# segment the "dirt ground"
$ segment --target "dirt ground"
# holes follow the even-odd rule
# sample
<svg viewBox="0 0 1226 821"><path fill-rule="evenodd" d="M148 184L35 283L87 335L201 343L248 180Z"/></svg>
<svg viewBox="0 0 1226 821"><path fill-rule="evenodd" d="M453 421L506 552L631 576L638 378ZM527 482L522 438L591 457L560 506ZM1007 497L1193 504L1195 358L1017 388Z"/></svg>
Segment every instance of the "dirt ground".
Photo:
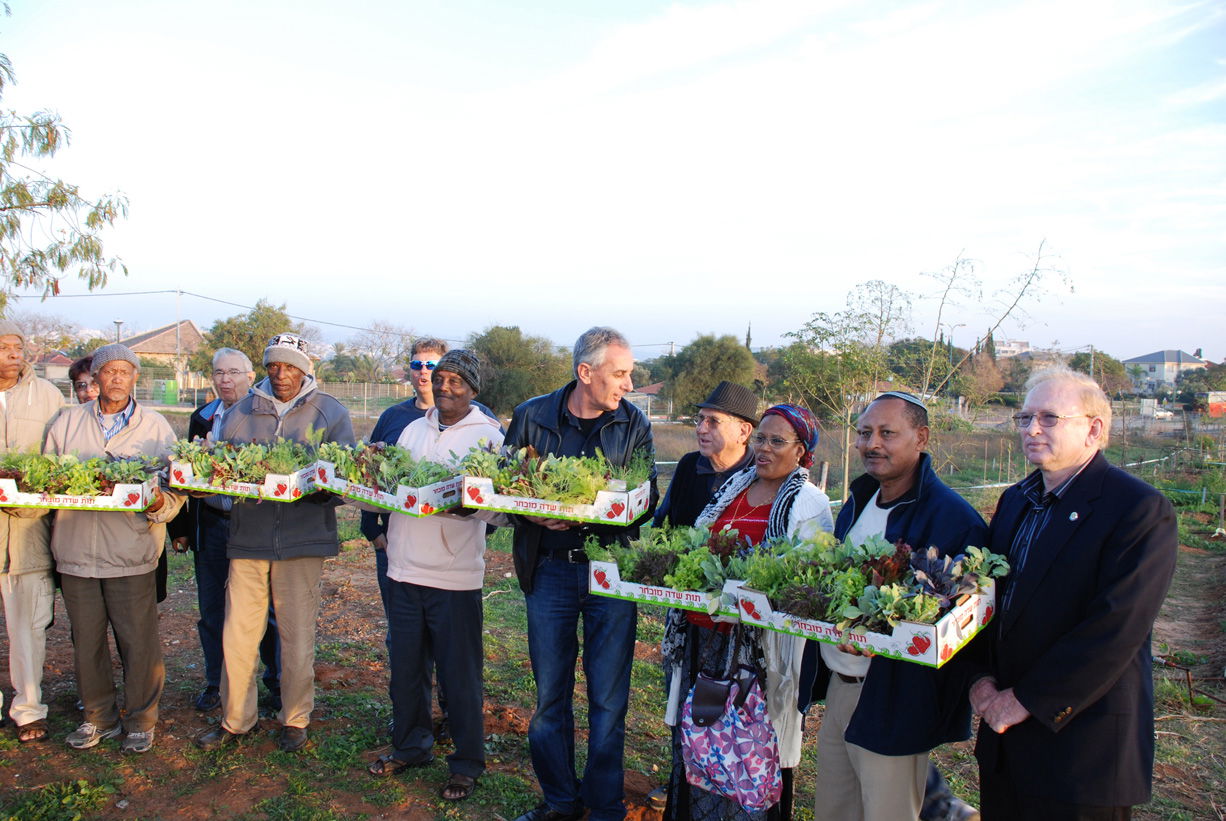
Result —
<svg viewBox="0 0 1226 821"><path fill-rule="evenodd" d="M111 741L83 754L66 748L61 738L78 723L68 620L57 596L56 621L49 634L44 696L51 706L52 739L42 744L16 745L9 725L0 735L0 808L11 805L39 786L57 782L110 783L117 790L85 815L90 818L209 818L264 817L307 818L394 817L420 821L437 818L500 818L509 811L494 798L484 805L441 811L434 793L446 770L438 765L427 775L402 780L393 799L356 789L340 789L295 781L293 758L275 751L275 722L262 721L265 730L236 757L215 757L198 752L190 740L217 719L194 711L192 702L201 684L201 666L195 626L195 591L187 561L176 558L168 600L161 607L161 631L168 671L155 750L144 756L124 758ZM371 783L361 768L378 750L353 740L353 749L336 750L360 722L366 738L384 737L386 669L381 657L384 624L369 552L351 549L326 564L318 645L339 648L316 661L318 693L365 695L376 706L354 714L318 708L311 726L312 738L333 745L320 753L349 771L354 783ZM1165 656L1183 650L1194 677L1219 677L1226 664L1222 625L1226 607L1226 555L1185 548L1181 552L1179 573L1155 630L1155 648ZM1160 756L1155 771L1155 790L1160 800L1135 814L1139 818L1221 818L1221 768L1223 707L1218 703L1176 730L1168 719L1186 720L1182 715L1159 716L1160 731L1187 737L1193 730L1205 733L1211 748L1209 763ZM502 755L493 756L482 789L499 773L520 787L513 800L523 803L535 788L523 741L530 716L529 697L519 704L498 703L487 697L485 720L489 737L512 739ZM647 807L647 793L663 779L637 772L627 772L627 801L632 819L657 818ZM974 789L975 777L969 742L941 751L942 766L961 778L962 787ZM299 808L277 813L272 802L294 794L309 802L312 790L326 796L326 803L305 814ZM511 569L508 553L488 553L487 579L503 583ZM645 642L638 649L640 659L655 660L659 650ZM8 687L7 653L0 660L0 682ZM207 784L204 789L185 789L187 782ZM43 818L72 817L69 810ZM264 770L248 772L256 760ZM1173 712L1160 704L1159 713Z"/></svg>

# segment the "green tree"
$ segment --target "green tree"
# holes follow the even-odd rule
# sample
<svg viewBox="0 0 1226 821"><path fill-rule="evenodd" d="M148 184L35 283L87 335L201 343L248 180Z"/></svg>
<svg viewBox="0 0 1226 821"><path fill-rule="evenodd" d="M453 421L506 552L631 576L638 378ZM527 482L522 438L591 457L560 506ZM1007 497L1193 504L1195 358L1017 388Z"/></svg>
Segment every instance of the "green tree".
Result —
<svg viewBox="0 0 1226 821"><path fill-rule="evenodd" d="M950 384L953 391L966 399L973 415L975 410L983 406L1003 388L1004 380L995 362L988 353L982 351L971 356L953 378Z"/></svg>
<svg viewBox="0 0 1226 821"><path fill-rule="evenodd" d="M4 313L9 297L19 289L39 289L44 297L59 294L62 275L77 276L91 290L105 286L110 273L128 271L119 258L105 256L101 233L127 212L127 200L119 195L106 195L91 202L72 184L43 172L39 166L69 144L70 132L56 114L46 111L27 115L0 109L0 313ZM6 86L16 81L8 56L0 53L0 97Z"/></svg>
<svg viewBox="0 0 1226 821"><path fill-rule="evenodd" d="M1177 380L1180 401L1190 406L1195 403L1197 393L1220 391L1226 391L1226 362L1213 365L1209 365L1205 368L1182 372Z"/></svg>
<svg viewBox="0 0 1226 821"><path fill-rule="evenodd" d="M666 389L674 404L674 412L688 414L695 412L697 403L702 401L720 381L729 380L752 388L754 381L756 361L748 349L733 335L701 335L676 354Z"/></svg>
<svg viewBox="0 0 1226 821"><path fill-rule="evenodd" d="M291 319L286 312L286 305L275 306L262 298L248 313L217 320L205 334L206 344L190 358L189 365L192 369L206 372L210 372L213 352L218 348L227 347L242 351L250 357L258 373L261 367L263 352L271 338L280 333L294 333L313 341L319 336L316 329Z"/></svg>
<svg viewBox="0 0 1226 821"><path fill-rule="evenodd" d="M492 326L470 337L466 346L480 356L482 388L478 399L502 416L509 415L518 404L529 398L555 390L572 378L571 360L567 352L544 337L525 336L518 326Z"/></svg>
<svg viewBox="0 0 1226 821"><path fill-rule="evenodd" d="M1090 375L1110 397L1132 390L1132 381L1123 362L1100 351L1095 351L1092 356L1085 352L1076 353L1070 358L1068 365L1070 369Z"/></svg>

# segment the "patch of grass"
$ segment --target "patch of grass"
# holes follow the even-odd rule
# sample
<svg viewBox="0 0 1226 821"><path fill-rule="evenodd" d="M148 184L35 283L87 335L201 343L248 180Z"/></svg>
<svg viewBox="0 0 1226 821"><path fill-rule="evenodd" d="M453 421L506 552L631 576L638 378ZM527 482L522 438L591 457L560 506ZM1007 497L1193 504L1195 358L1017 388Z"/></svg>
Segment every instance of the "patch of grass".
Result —
<svg viewBox="0 0 1226 821"><path fill-rule="evenodd" d="M330 809L319 806L318 802L307 797L291 795L284 795L266 799L256 804L255 809L260 815L250 817L268 818L272 821L340 821L344 816L338 815Z"/></svg>
<svg viewBox="0 0 1226 821"><path fill-rule="evenodd" d="M80 819L102 808L117 790L111 782L92 784L85 779L75 781L59 782L45 785L22 795L15 796L13 801L0 805L0 813L6 821L58 821L62 819Z"/></svg>

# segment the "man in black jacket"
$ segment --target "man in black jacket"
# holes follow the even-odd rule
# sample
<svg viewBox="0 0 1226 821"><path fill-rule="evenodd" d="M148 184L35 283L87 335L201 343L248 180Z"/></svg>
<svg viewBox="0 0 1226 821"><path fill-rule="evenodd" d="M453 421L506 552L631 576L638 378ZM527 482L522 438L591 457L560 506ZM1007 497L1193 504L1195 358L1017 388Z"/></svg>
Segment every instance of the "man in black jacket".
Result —
<svg viewBox="0 0 1226 821"><path fill-rule="evenodd" d="M1110 402L1090 377L1064 369L1051 369L1032 376L1023 408L1014 416L1026 458L1039 469L1003 493L991 523L989 548L1009 556L1012 571L1000 588L998 616L969 647L986 665L970 691L972 707L982 718L977 741L983 813L988 819L1127 819L1133 806L1150 800L1154 749L1151 631L1174 571L1178 541L1171 503L1153 487L1108 464L1100 451L1107 445L1111 421Z"/></svg>
<svg viewBox="0 0 1226 821"><path fill-rule="evenodd" d="M757 397L747 387L728 381L721 381L703 403L699 403L695 421L698 450L686 454L679 460L667 491L656 511L652 526L660 526L666 521L673 526L692 526L713 495L728 477L747 466L754 455L747 442L760 417Z"/></svg>
<svg viewBox="0 0 1226 821"><path fill-rule="evenodd" d="M197 586L199 614L198 632L205 664L205 686L195 700L196 709L203 712L211 711L221 706L220 686L222 663L222 633L225 615L225 587L229 569L226 553L232 498L218 493L188 500L186 508L167 526L176 552L192 549ZM254 381L254 368L245 353L232 348L221 348L214 353L212 377L216 398L197 409L190 415L187 439L205 438L219 430L226 411L247 394ZM270 606L269 622L260 645L260 656L264 665L263 682L270 696L268 706L273 712L280 711L279 644L274 612Z"/></svg>
<svg viewBox="0 0 1226 821"><path fill-rule="evenodd" d="M537 688L537 706L528 731L534 769L545 800L516 821L577 821L588 810L593 821L624 818L624 738L637 615L634 603L587 594L588 567L582 544L590 534L605 542L637 535L637 526L576 525L568 521L516 516L513 554L518 577L526 598L530 657ZM556 392L528 400L515 409L504 444L511 449L532 445L540 455L593 456L598 448L611 463L625 466L637 452L655 460L651 426L642 412L622 397L632 390L633 355L625 338L612 328L596 327L584 333L575 344L573 360L575 380ZM589 734L586 767L581 782L576 773L573 698L578 647L577 633L580 617L583 623L583 661L589 701ZM651 474L652 502L643 518L649 516L656 500L654 467Z"/></svg>

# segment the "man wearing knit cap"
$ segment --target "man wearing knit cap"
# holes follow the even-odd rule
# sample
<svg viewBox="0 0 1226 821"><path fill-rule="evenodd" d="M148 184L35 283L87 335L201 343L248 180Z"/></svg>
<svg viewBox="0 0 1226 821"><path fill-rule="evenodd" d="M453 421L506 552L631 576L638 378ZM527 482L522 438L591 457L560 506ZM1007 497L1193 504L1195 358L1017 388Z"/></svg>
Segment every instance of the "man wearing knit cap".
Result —
<svg viewBox="0 0 1226 821"><path fill-rule="evenodd" d="M45 632L52 620L54 595L49 517L29 516L25 510L9 508L0 513L0 597L3 601L9 648L9 672L15 696L8 712L16 725L19 742L41 741L47 737L46 715L48 709L40 694L45 654ZM0 421L3 432L0 452L39 451L50 422L63 405L63 396L52 383L35 375L32 367L25 359L23 330L10 320L0 318ZM0 708L3 704L3 694L0 690Z"/></svg>
<svg viewBox="0 0 1226 821"><path fill-rule="evenodd" d="M434 739L430 711L429 660L432 651L442 691L446 691L454 752L448 756L449 779L440 792L443 799L457 801L469 797L484 769L482 613L481 587L483 582L486 523L505 524L506 517L481 511L459 511L417 518L404 515L392 516L388 529L389 647L393 715L392 752L375 760L368 769L375 776L386 776L431 762ZM474 447L487 443L499 448L504 438L498 423L472 405L481 385L479 360L469 350L451 350L440 359L431 376L435 406L405 428L397 443L416 459L451 464Z"/></svg>
<svg viewBox="0 0 1226 821"><path fill-rule="evenodd" d="M166 523L177 514L184 500L179 494L156 490L151 505L140 513L57 510L51 541L72 630L78 691L84 706L84 722L65 739L75 749L88 749L127 730L120 749L140 754L151 749L165 675L157 622L156 571L166 537ZM123 344L113 343L94 351L91 369L100 391L96 400L63 409L51 423L43 451L58 455L73 453L84 459L95 457L149 457L166 460L176 436L163 416L138 404L133 397L141 360ZM113 632L124 671L125 717L120 721L107 634L108 623Z"/></svg>
<svg viewBox="0 0 1226 821"><path fill-rule="evenodd" d="M339 552L335 509L340 503L338 497L323 490L288 504L237 499L231 512L227 555L230 561L226 592L226 615L223 629L222 720L217 727L196 739L198 746L209 750L232 742L254 729L258 720L256 682L258 650L265 628L270 597L274 606L281 643L281 697L279 749L298 751L307 744L307 728L314 703L314 653L320 582L324 559ZM251 443L273 444L280 437L305 444L322 434L322 441L354 445L354 436L348 411L339 401L317 389L306 340L294 334L284 333L271 338L262 358L268 375L224 415L218 439L240 445Z"/></svg>

